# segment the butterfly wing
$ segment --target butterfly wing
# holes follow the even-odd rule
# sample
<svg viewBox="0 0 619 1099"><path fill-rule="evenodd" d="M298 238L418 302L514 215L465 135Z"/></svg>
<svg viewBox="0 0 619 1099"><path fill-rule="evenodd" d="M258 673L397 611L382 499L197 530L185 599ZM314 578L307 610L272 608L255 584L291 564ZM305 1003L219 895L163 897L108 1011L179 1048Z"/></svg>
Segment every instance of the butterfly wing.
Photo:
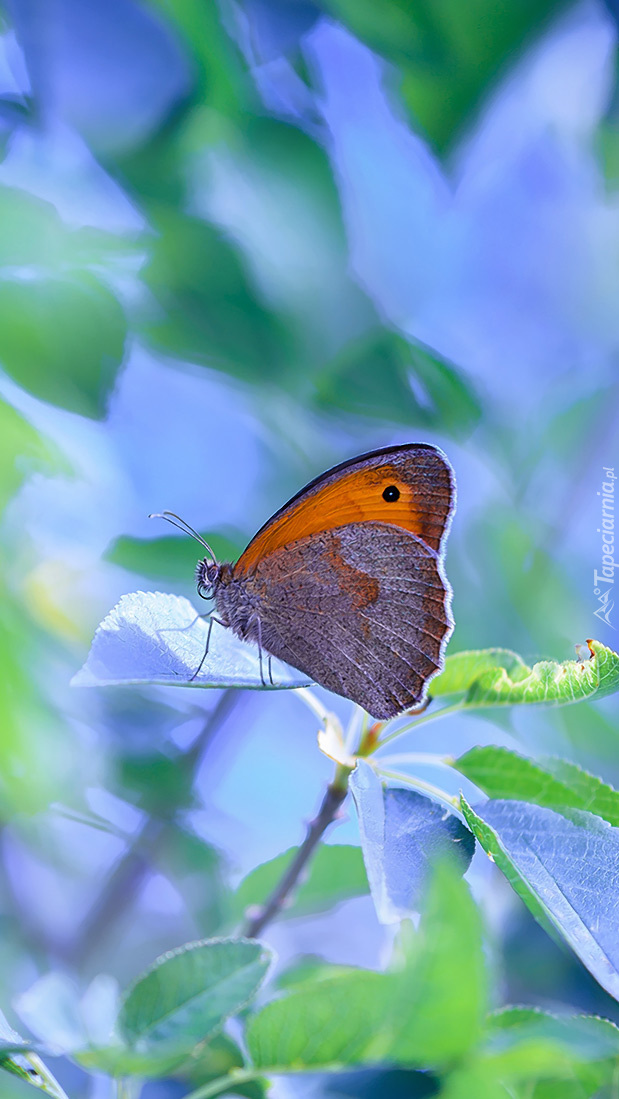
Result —
<svg viewBox="0 0 619 1099"><path fill-rule="evenodd" d="M441 451L426 444L407 444L362 455L323 474L297 494L262 527L237 562L218 601L225 619L241 636L257 639L264 649L294 665L323 686L358 702L375 717L388 718L421 701L427 681L441 666L444 647L453 627L450 610L451 590L442 569L442 549L456 498L452 469Z"/></svg>
<svg viewBox="0 0 619 1099"><path fill-rule="evenodd" d="M450 609L451 590L443 573L440 556L415 534L391 524L365 520L308 536L275 550L256 564L252 574L241 583L260 620L260 642L265 650L299 668L317 683L358 703L376 718L387 719L420 702L429 679L441 666L444 646L453 627Z"/></svg>
<svg viewBox="0 0 619 1099"><path fill-rule="evenodd" d="M439 553L447 531L455 502L455 487L452 469L444 454L435 447L425 444L405 444L363 455L337 466L315 479L271 517L251 541L235 566L236 576L248 576L265 557L301 538L351 523L373 521L393 524L418 536L432 549Z"/></svg>

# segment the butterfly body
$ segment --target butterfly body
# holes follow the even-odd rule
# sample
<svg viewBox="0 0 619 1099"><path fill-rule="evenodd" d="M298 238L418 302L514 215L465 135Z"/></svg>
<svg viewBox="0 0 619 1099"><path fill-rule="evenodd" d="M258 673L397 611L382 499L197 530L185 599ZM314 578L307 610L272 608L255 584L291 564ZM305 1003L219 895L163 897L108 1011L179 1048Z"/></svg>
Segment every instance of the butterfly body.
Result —
<svg viewBox="0 0 619 1099"><path fill-rule="evenodd" d="M422 701L428 679L442 666L443 649L453 627L450 609L451 592L442 569L442 546L453 508L454 491L452 470L441 451L423 444L410 444L358 457L319 477L281 509L255 536L236 564L215 564L204 559L198 566L198 587L213 594L219 619L242 639L255 641L266 652L293 665L326 688L360 703L373 717L387 719Z"/></svg>

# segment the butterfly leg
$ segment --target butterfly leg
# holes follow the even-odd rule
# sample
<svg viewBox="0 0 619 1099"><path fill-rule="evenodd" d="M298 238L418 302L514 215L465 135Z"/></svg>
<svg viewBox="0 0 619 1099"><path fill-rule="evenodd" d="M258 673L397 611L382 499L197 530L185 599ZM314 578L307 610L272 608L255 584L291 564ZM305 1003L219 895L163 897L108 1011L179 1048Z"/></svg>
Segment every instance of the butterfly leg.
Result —
<svg viewBox="0 0 619 1099"><path fill-rule="evenodd" d="M216 622L222 626L226 625L219 619L211 615L209 618L209 623L206 644L204 652L198 667L189 680L190 683L195 680L199 674L203 666L205 660L208 654L213 624ZM204 614L197 617L207 617Z"/></svg>
<svg viewBox="0 0 619 1099"><path fill-rule="evenodd" d="M274 683L272 669L272 658L271 654L268 654L267 662L269 679L271 685L274 686Z"/></svg>
<svg viewBox="0 0 619 1099"><path fill-rule="evenodd" d="M168 632L184 632L191 629L199 619L210 619L211 616L209 612L197 615L185 627L164 627L159 629L157 633Z"/></svg>
<svg viewBox="0 0 619 1099"><path fill-rule="evenodd" d="M257 642L259 650L259 664L261 684L264 687L268 686L264 677L263 664L263 651L261 635L261 622L258 615L254 615L249 620L247 627L248 631L250 626L255 621L257 629ZM269 669L269 676L271 683L273 683L270 666L271 655L268 653Z"/></svg>

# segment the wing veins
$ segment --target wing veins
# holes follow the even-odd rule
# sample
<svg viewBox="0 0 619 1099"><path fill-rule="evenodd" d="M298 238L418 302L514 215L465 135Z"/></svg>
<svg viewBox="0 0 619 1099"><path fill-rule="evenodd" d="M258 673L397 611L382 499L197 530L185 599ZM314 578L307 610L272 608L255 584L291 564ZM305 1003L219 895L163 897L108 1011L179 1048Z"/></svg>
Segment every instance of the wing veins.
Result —
<svg viewBox="0 0 619 1099"><path fill-rule="evenodd" d="M411 689L397 676L386 665L376 654L371 652L361 639L352 637L344 628L340 622L334 620L334 625L343 633L345 637L359 643L370 657L369 664L387 671L404 690L411 696ZM349 652L334 642L334 647L362 677L366 679L378 689L379 693L385 694L384 688L369 674L365 666L361 666ZM344 691L347 687L342 681L336 670L332 668L331 671L339 680ZM282 621L278 616L274 615L273 620ZM392 653L402 659L400 655L389 649ZM413 672L417 670L407 664ZM313 612L308 612L320 614L325 612ZM311 632L315 634L318 632L313 630ZM292 646L288 645L292 653ZM304 614L308 610L304 608Z"/></svg>

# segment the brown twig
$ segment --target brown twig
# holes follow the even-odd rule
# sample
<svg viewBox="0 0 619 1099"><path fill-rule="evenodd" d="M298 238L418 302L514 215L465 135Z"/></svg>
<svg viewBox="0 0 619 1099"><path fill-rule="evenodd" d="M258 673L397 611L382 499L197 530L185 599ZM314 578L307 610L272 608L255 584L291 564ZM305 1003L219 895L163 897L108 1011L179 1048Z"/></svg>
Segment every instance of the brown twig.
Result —
<svg viewBox="0 0 619 1099"><path fill-rule="evenodd" d="M65 951L66 959L76 966L83 963L102 936L108 934L110 927L127 908L137 894L151 868L152 862L166 834L168 822L175 816L176 806L171 806L166 821L152 816L147 819L133 840L130 847L114 867L82 923L78 935ZM196 774L204 754L224 720L228 717L238 698L238 692L228 689L223 693L212 711L207 717L199 734L179 759L179 763L191 777Z"/></svg>
<svg viewBox="0 0 619 1099"><path fill-rule="evenodd" d="M318 813L308 826L305 837L297 853L268 899L257 914L248 918L242 933L249 938L257 938L269 922L280 913L293 890L298 884L302 874L324 834L337 817L340 807L347 796L347 782L349 769L340 766L333 781L327 788Z"/></svg>

